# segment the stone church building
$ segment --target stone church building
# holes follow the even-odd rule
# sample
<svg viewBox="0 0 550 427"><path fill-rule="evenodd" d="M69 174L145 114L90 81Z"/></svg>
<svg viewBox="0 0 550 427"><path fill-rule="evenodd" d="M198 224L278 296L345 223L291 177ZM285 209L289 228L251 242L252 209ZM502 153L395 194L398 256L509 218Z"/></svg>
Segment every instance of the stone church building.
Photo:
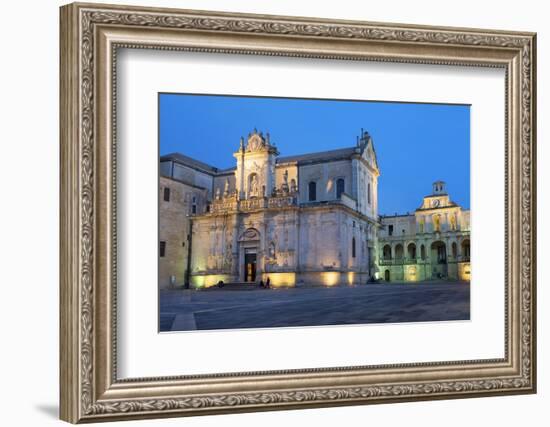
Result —
<svg viewBox="0 0 550 427"><path fill-rule="evenodd" d="M228 169L220 169L178 153L162 156L160 160L159 227L160 240L159 259L159 283L161 288L187 285L198 288L216 285L220 281L257 283L268 278L273 286L364 284L372 277L387 281L416 281L431 278L458 278L469 281L469 213L450 201L443 182L434 183L434 194L426 197L422 206L412 215L380 217L378 213L378 178L380 173L372 138L363 130L354 147L294 156L282 156L268 135L255 130L243 139L234 154L235 166Z"/></svg>
<svg viewBox="0 0 550 427"><path fill-rule="evenodd" d="M192 287L210 286L220 282L257 282L268 277L273 286L298 286L302 283L325 285L364 283L375 273L376 236L378 225L377 184L379 173L373 141L367 132L363 132L354 147L295 156L282 157L268 135L254 130L245 141L242 137L235 154L235 167L222 170L179 154L166 155L160 158L160 248L159 277L161 287L178 286L187 282ZM174 204L165 192L174 193Z"/></svg>

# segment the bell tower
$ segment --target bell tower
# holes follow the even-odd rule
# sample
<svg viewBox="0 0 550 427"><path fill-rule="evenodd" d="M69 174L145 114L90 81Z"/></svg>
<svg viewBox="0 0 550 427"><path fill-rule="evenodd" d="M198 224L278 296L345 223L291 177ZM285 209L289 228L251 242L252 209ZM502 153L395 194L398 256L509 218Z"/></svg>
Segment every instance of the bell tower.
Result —
<svg viewBox="0 0 550 427"><path fill-rule="evenodd" d="M238 151L233 155L237 160L237 168L235 172L236 182L236 187L240 200L244 199L269 196L275 184L275 161L276 157L279 153L275 145L271 143L269 133L264 134L255 130L249 134L245 145L244 138L241 138L240 146Z"/></svg>
<svg viewBox="0 0 550 427"><path fill-rule="evenodd" d="M446 185L447 184L443 181L437 181L433 183L433 194L436 195L443 195L447 194Z"/></svg>

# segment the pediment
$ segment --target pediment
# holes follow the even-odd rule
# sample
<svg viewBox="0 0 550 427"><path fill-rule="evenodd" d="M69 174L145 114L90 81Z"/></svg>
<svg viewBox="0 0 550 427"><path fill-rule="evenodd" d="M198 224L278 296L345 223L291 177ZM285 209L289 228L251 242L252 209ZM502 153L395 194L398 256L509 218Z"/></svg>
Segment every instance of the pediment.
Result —
<svg viewBox="0 0 550 427"><path fill-rule="evenodd" d="M362 157L373 169L378 170L378 167L376 153L374 149L374 146L371 138L370 137L362 153Z"/></svg>
<svg viewBox="0 0 550 427"><path fill-rule="evenodd" d="M247 144L247 151L253 152L266 150L266 144L264 138L262 138L259 134L255 133L249 137Z"/></svg>

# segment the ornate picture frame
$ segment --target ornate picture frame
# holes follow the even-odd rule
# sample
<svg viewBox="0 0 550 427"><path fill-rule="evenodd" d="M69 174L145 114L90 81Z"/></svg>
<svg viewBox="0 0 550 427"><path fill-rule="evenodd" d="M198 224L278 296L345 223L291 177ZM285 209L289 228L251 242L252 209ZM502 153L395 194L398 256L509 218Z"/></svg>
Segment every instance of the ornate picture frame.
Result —
<svg viewBox="0 0 550 427"><path fill-rule="evenodd" d="M536 35L531 33L315 19L76 3L61 7L60 133L61 137L60 302L60 353L61 419L72 423L115 420L380 403L527 393L536 392L536 143ZM118 48L175 50L219 53L425 64L464 65L504 68L506 74L505 167L505 271L505 358L498 359L371 366L348 366L278 371L128 379L117 379L116 291L117 247L116 222L116 61Z"/></svg>

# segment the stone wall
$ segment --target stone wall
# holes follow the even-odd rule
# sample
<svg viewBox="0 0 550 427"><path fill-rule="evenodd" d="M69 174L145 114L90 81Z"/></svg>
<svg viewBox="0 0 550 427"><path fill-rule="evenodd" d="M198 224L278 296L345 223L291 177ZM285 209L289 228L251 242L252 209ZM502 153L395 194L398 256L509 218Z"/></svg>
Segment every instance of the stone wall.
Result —
<svg viewBox="0 0 550 427"><path fill-rule="evenodd" d="M316 182L316 202L336 200L336 179L343 178L345 182L345 192L352 196L352 183L351 160L342 160L323 163L304 165L299 167L299 181L300 203L309 203L309 183L313 181Z"/></svg>
<svg viewBox="0 0 550 427"><path fill-rule="evenodd" d="M295 206L273 209L263 209L241 212L201 215L193 218L191 284L198 287L215 285L218 280L231 281L244 281L244 256L246 250L256 254L256 283L269 277L274 286L292 286L302 283L309 285L357 284L366 282L369 276L369 246L367 222L362 217L339 205L302 208Z"/></svg>
<svg viewBox="0 0 550 427"><path fill-rule="evenodd" d="M192 194L202 194L204 198L204 192L193 187L172 179L161 176L159 184L159 244L164 241L165 247L164 257L160 257L159 251L159 286L162 288L167 288L175 286L183 286L185 281L185 275L187 264L189 225L189 202ZM164 201L164 189L168 187L170 194L169 201ZM174 278L172 283L171 277Z"/></svg>

